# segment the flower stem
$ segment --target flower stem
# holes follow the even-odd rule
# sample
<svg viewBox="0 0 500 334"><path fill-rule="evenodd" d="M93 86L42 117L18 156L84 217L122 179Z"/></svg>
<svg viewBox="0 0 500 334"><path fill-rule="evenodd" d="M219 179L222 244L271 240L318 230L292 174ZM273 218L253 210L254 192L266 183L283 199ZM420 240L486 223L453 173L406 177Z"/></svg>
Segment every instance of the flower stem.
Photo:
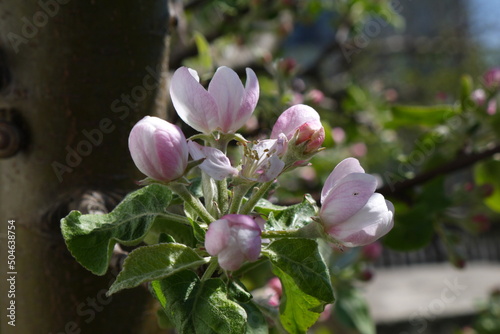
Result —
<svg viewBox="0 0 500 334"><path fill-rule="evenodd" d="M325 234L323 231L322 226L318 223L313 221L309 224L299 229L286 230L270 231L263 231L261 237L264 238L276 239L285 238L310 238L308 239L324 238Z"/></svg>
<svg viewBox="0 0 500 334"><path fill-rule="evenodd" d="M187 225L191 226L190 222L186 217L168 212L169 213L166 213L158 214L158 217L161 217L173 222L181 223Z"/></svg>
<svg viewBox="0 0 500 334"><path fill-rule="evenodd" d="M245 194L246 194L252 185L253 184L241 184L237 186L236 186L233 191L230 209L230 213L234 214L238 213L243 199Z"/></svg>
<svg viewBox="0 0 500 334"><path fill-rule="evenodd" d="M189 205L193 208L204 221L208 224L216 220L207 210L203 205L198 198L194 197L190 191L183 184L175 183L170 183L169 185L170 189L176 193Z"/></svg>
<svg viewBox="0 0 500 334"><path fill-rule="evenodd" d="M203 275L201 279L201 281L204 281L212 277L213 274L218 267L218 262L217 257L213 256L214 257L211 257L208 268L206 270Z"/></svg>
<svg viewBox="0 0 500 334"><path fill-rule="evenodd" d="M202 190L205 202L205 205L209 213L214 216L217 216L217 208L215 204L215 196L214 192L215 192L213 179L211 179L209 175L202 171Z"/></svg>
<svg viewBox="0 0 500 334"><path fill-rule="evenodd" d="M217 193L217 200L220 211L222 215L226 213L228 209L229 205L228 199L228 195L227 180L223 179L224 180L216 181Z"/></svg>
<svg viewBox="0 0 500 334"><path fill-rule="evenodd" d="M240 212L242 214L247 214L251 212L255 206L259 199L261 199L271 186L274 182L274 180L272 180L261 185L261 186L256 193L252 194L252 195L249 199L243 206Z"/></svg>

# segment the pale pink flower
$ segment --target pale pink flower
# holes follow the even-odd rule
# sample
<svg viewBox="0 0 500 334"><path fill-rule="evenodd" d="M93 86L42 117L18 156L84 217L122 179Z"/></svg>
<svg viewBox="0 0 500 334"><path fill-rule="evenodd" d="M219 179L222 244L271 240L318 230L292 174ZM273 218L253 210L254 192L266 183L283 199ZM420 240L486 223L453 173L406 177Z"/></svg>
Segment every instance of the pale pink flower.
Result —
<svg viewBox="0 0 500 334"><path fill-rule="evenodd" d="M283 151L284 139L282 136L278 139L271 139L258 141L250 146L252 147L245 146L240 175L243 178L251 181L264 182L270 181L278 177L285 165L278 155Z"/></svg>
<svg viewBox="0 0 500 334"><path fill-rule="evenodd" d="M347 158L338 164L327 179L321 193L321 201L322 205L319 215L327 233L344 245L349 247L362 246L373 242L387 233L393 226L394 207L391 202L385 200L381 194L375 192L377 185L377 181L375 177L365 173L358 160L354 158Z"/></svg>
<svg viewBox="0 0 500 334"><path fill-rule="evenodd" d="M218 68L209 85L207 91L199 82L199 77L196 71L185 67L178 68L171 79L170 92L173 104L180 118L194 129L207 134L217 130L225 133L233 133L242 127L251 116L256 106L259 96L259 85L255 73L250 69L246 68L247 80L245 88L237 75L231 68L223 66Z"/></svg>
<svg viewBox="0 0 500 334"><path fill-rule="evenodd" d="M471 94L471 99L476 105L480 106L484 105L484 104L486 100L486 94L484 90L482 89L475 89Z"/></svg>
<svg viewBox="0 0 500 334"><path fill-rule="evenodd" d="M213 256L218 256L218 260L219 264L223 269L233 271L239 269L245 261L253 262L259 258L261 249L261 229L251 216L236 214L230 214L224 216L210 224L205 239L205 247L208 253Z"/></svg>
<svg viewBox="0 0 500 334"><path fill-rule="evenodd" d="M128 144L132 159L139 170L150 178L161 181L168 182L183 176L188 163L188 149L185 137L179 127L159 118L155 117L146 116L133 127L129 136Z"/></svg>

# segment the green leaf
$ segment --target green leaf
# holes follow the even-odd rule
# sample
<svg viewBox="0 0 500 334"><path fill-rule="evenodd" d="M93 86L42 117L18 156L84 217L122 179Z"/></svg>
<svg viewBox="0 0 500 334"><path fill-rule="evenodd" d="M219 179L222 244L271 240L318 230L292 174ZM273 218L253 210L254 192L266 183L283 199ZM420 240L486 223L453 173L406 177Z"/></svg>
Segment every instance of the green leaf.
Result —
<svg viewBox="0 0 500 334"><path fill-rule="evenodd" d="M335 310L334 315L346 326L360 334L376 334L375 325L369 313L368 305L359 290L352 286L342 285L337 290L337 300L335 304Z"/></svg>
<svg viewBox="0 0 500 334"><path fill-rule="evenodd" d="M164 213L172 197L171 191L167 187L157 184L153 184L129 194L110 214L98 215L83 215L78 211L73 211L66 217L61 220L62 233L67 246L71 253L82 266L97 275L104 275L107 270L114 246L118 242L125 245L136 245L142 241L152 226L155 217Z"/></svg>
<svg viewBox="0 0 500 334"><path fill-rule="evenodd" d="M209 279L205 281L201 281L195 273L189 270L186 270L170 276L164 279L152 282L152 291L179 332L185 334L238 334L245 333L247 316L245 309L227 297L227 292L225 284L221 279L217 278Z"/></svg>
<svg viewBox="0 0 500 334"><path fill-rule="evenodd" d="M448 105L422 106L414 106L396 105L398 106L393 106L391 111L393 116L393 120L387 123L385 127L391 128L395 128L406 125L413 126L417 124L424 126L432 126L444 123L444 121L458 113L458 111L454 106Z"/></svg>
<svg viewBox="0 0 500 334"><path fill-rule="evenodd" d="M252 302L238 304L246 311L247 317L247 321L246 334L265 334L269 333L268 325L264 316L258 307Z"/></svg>
<svg viewBox="0 0 500 334"><path fill-rule="evenodd" d="M319 252L317 241L309 239L281 239L271 243L265 253L269 258L272 264L274 274L280 278L283 286L283 295L280 306L280 317L283 327L291 333L306 333L307 329L315 323L326 304L333 303L334 299L333 291L328 270Z"/></svg>
<svg viewBox="0 0 500 334"><path fill-rule="evenodd" d="M201 266L207 262L192 249L182 244L170 243L164 243L150 246L140 247L130 253L124 262L123 269L119 274L109 290L107 295L110 295L121 290L135 287L145 282L162 279L184 270Z"/></svg>
<svg viewBox="0 0 500 334"><path fill-rule="evenodd" d="M239 302L245 303L249 302L252 298L252 296L247 290L245 286L239 280L235 279L234 279L228 283L228 293L231 298L231 299L235 300Z"/></svg>
<svg viewBox="0 0 500 334"><path fill-rule="evenodd" d="M254 209L257 212L264 215L268 215L272 212L277 213L275 212L280 212L285 210L289 207L276 205L265 199L259 199Z"/></svg>
<svg viewBox="0 0 500 334"><path fill-rule="evenodd" d="M315 200L308 194L306 194L302 203L290 206L283 210L278 211L276 210L270 212L266 225L266 230L276 230L297 229L305 226L311 223L312 221L311 217L316 216L318 209Z"/></svg>
<svg viewBox="0 0 500 334"><path fill-rule="evenodd" d="M167 316L163 308L159 308L157 311L157 320L158 326L162 329L169 329L173 328L173 326L170 320Z"/></svg>
<svg viewBox="0 0 500 334"><path fill-rule="evenodd" d="M156 244L161 242L161 235L168 235L175 240L175 242L184 244L188 246L195 247L196 245L196 240L194 234L193 227L179 222L170 220L168 217L161 216L157 216L154 221L152 226L143 241L148 244Z"/></svg>
<svg viewBox="0 0 500 334"><path fill-rule="evenodd" d="M484 202L490 209L500 213L500 161L490 160L488 161L482 162L476 165L474 169L474 174L475 180L478 185L489 184L494 187L494 191L491 196L485 198Z"/></svg>

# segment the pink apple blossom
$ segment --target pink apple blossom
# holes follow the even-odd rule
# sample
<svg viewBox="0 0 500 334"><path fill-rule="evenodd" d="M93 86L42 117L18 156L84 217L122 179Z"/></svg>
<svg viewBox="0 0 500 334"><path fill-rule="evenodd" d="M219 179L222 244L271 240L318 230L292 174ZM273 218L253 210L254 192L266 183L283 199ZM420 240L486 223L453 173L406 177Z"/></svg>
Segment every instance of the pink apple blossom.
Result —
<svg viewBox="0 0 500 334"><path fill-rule="evenodd" d="M230 214L224 216L210 224L205 239L205 246L208 253L213 256L218 256L218 260L219 264L223 269L233 271L239 269L245 261L255 261L259 258L261 249L261 230L255 220L250 216L238 214Z"/></svg>
<svg viewBox="0 0 500 334"><path fill-rule="evenodd" d="M264 182L270 181L278 177L285 165L283 161L278 157L283 150L285 138L280 135L278 139L274 139L262 140L248 146L244 146L244 154L242 160L240 175L243 178L251 181Z"/></svg>
<svg viewBox="0 0 500 334"><path fill-rule="evenodd" d="M247 80L245 88L237 75L231 68L222 66L218 68L209 85L207 91L199 82L199 77L196 71L185 67L178 68L171 79L170 92L173 104L180 118L194 129L207 134L217 130L225 133L234 133L244 125L251 116L256 106L259 96L259 85L255 73L250 69L246 68Z"/></svg>
<svg viewBox="0 0 500 334"><path fill-rule="evenodd" d="M484 90L482 89L477 89L473 91L472 90L471 97L470 95L472 101L478 106L483 106L486 100L486 94Z"/></svg>
<svg viewBox="0 0 500 334"><path fill-rule="evenodd" d="M394 208L391 202L385 200L381 194L374 192L377 186L377 181L375 177L365 173L358 160L354 158L347 158L338 164L327 179L321 193L321 201L322 205L319 215L326 232L345 246L352 247L366 245L373 242L387 233L393 226L393 220Z"/></svg>
<svg viewBox="0 0 500 334"><path fill-rule="evenodd" d="M129 136L129 149L133 160L138 169L150 178L161 181L168 182L183 176L188 163L188 149L185 137L179 127L159 118L155 117L146 116L133 127Z"/></svg>

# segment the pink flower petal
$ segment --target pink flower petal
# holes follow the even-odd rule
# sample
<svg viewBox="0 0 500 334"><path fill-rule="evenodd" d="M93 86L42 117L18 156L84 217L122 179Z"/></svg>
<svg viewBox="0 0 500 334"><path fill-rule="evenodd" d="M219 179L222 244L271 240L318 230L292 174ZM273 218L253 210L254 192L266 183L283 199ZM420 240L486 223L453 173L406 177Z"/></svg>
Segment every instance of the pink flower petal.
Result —
<svg viewBox="0 0 500 334"><path fill-rule="evenodd" d="M289 108L283 112L277 120L272 130L271 137L269 137L273 139L277 139L280 133L284 133L289 141L293 136L297 129L305 123L309 123L309 126L319 130L322 126L320 120L319 114L312 108L306 105L298 104Z"/></svg>
<svg viewBox="0 0 500 334"><path fill-rule="evenodd" d="M335 168L331 173L325 182L322 190L321 197L321 202L323 203L325 198L332 189L336 186L339 181L347 175L351 173L364 173L365 171L361 166L358 160L354 158L348 158L341 161Z"/></svg>
<svg viewBox="0 0 500 334"><path fill-rule="evenodd" d="M218 107L218 117L213 119L209 120L211 129L220 128L224 133L233 132L237 130L233 128L234 123L238 116L237 111L239 110L245 95L245 90L237 74L232 70L227 67L223 66L218 68L209 85L208 90L216 102ZM242 125L246 122L246 118Z"/></svg>
<svg viewBox="0 0 500 334"><path fill-rule="evenodd" d="M394 224L393 218L394 214L394 208L390 202L386 201L382 195L378 193L374 193L370 198L366 205L356 214L347 220L330 228L328 233L345 245L349 247L362 246L373 242L388 233Z"/></svg>
<svg viewBox="0 0 500 334"><path fill-rule="evenodd" d="M220 253L224 249L228 246L230 240L229 225L229 221L225 219L220 219L211 223L205 237L205 247L208 253L212 255L216 255Z"/></svg>
<svg viewBox="0 0 500 334"><path fill-rule="evenodd" d="M246 74L247 78L245 86L245 95L242 102L233 125L233 127L235 130L239 129L244 126L247 121L251 116L257 104L259 97L259 83L256 75L252 69L246 67Z"/></svg>
<svg viewBox="0 0 500 334"><path fill-rule="evenodd" d="M341 179L323 200L320 212L320 216L327 228L345 221L362 209L375 191L377 184L376 178L368 174L362 173L351 173Z"/></svg>
<svg viewBox="0 0 500 334"><path fill-rule="evenodd" d="M188 141L189 152L194 160L206 159L199 166L202 170L215 180L222 180L230 176L238 175L238 170L230 165L231 163L228 157L221 151L215 148L202 146L192 141Z"/></svg>
<svg viewBox="0 0 500 334"><path fill-rule="evenodd" d="M174 74L171 80L170 91L172 102L180 118L187 124L196 130L205 133L209 133L213 130L211 126L214 120L218 120L218 107L216 102L209 92L206 91L197 79L197 74L193 77L193 70L181 66Z"/></svg>

